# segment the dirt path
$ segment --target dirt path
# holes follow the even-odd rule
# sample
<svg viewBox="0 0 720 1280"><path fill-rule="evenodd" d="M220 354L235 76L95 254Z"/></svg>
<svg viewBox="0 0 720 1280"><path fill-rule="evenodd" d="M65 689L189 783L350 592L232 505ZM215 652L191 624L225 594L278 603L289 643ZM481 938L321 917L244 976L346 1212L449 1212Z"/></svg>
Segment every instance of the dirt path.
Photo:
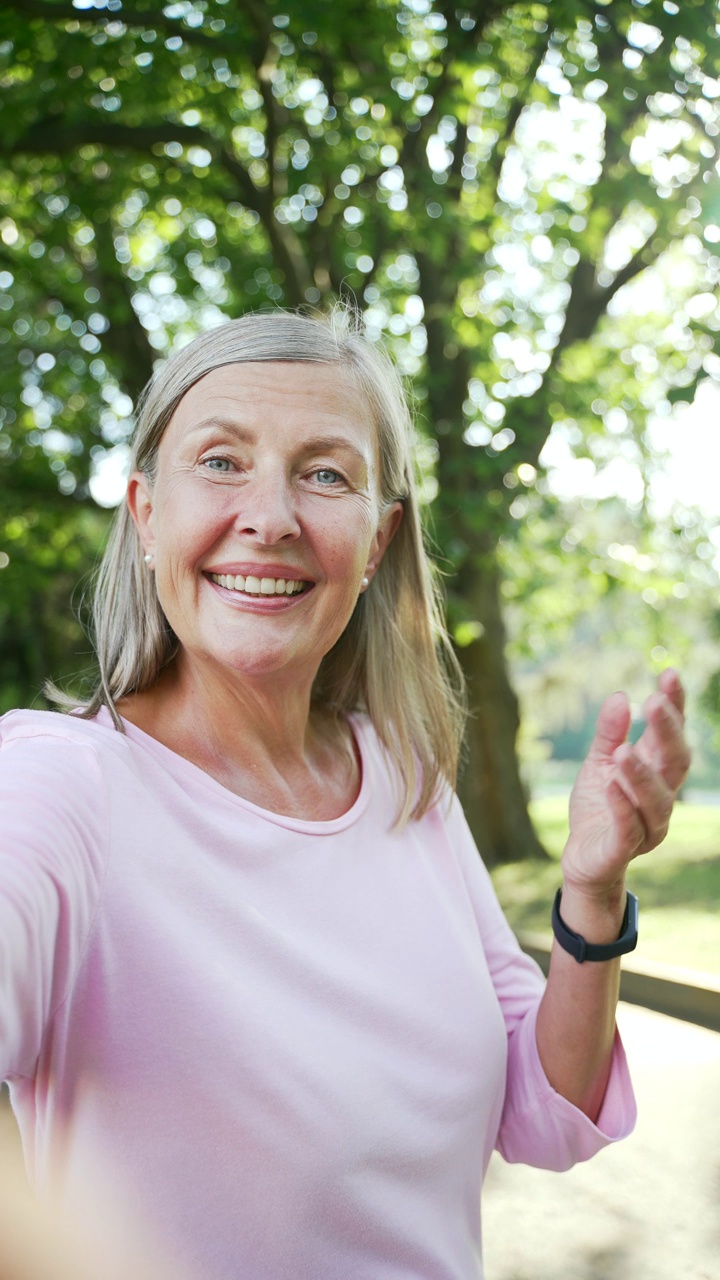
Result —
<svg viewBox="0 0 720 1280"><path fill-rule="evenodd" d="M484 1196L486 1280L720 1280L720 1035L634 1006L621 1005L619 1019L638 1098L639 1119L635 1134L626 1142L600 1153L594 1160L559 1176L505 1163L493 1156Z"/></svg>

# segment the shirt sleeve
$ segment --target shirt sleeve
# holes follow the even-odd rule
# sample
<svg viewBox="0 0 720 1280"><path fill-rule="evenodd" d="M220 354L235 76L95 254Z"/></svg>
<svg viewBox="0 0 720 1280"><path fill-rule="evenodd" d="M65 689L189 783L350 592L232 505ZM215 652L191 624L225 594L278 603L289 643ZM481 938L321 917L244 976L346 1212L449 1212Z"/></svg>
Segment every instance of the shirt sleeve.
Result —
<svg viewBox="0 0 720 1280"><path fill-rule="evenodd" d="M88 939L99 895L107 836L105 789L94 750L86 745L51 735L16 734L6 728L8 717L0 723L0 1079L33 1076L50 1019L70 993Z"/></svg>
<svg viewBox="0 0 720 1280"><path fill-rule="evenodd" d="M502 912L487 871L479 855L458 802L454 800L448 820L456 853L460 859L484 946L493 984L503 1013L508 1039L506 1095L495 1147L506 1160L561 1172L593 1156L599 1149L632 1133L636 1120L635 1101L622 1041L616 1031L609 1081L597 1124L551 1087L544 1072L537 1048L535 1026L545 981L537 964L522 952Z"/></svg>

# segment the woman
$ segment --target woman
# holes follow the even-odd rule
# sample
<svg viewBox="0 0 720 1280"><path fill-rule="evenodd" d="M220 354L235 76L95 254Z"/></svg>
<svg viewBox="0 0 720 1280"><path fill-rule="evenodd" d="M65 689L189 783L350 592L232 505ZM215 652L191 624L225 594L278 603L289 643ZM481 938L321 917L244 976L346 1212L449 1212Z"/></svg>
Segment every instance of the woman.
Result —
<svg viewBox="0 0 720 1280"><path fill-rule="evenodd" d="M96 616L101 682L80 715L14 711L1 722L0 1070L8 1077L31 1171L72 1205L97 1166L111 1178L115 1203L143 1213L179 1262L207 1280L367 1277L468 1280L481 1275L479 1188L493 1146L512 1159L563 1169L631 1130L635 1114L623 1053L614 1029L619 963L615 956L634 942L623 879L627 862L662 839L686 764L680 682L667 672L646 707L647 728L635 748L626 743L630 712L622 694L608 699L573 797L556 946L547 990L502 917L452 791L461 723L461 701L423 550L412 476L411 430L399 380L384 356L346 323L280 313L246 317L203 335L168 362L146 393L139 416L133 473L100 578Z"/></svg>

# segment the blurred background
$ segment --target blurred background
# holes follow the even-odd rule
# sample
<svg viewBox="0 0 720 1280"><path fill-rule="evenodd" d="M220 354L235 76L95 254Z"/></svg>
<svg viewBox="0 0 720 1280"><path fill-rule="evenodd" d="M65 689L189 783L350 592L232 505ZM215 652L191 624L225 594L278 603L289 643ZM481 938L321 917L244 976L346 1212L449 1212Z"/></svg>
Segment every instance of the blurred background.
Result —
<svg viewBox="0 0 720 1280"><path fill-rule="evenodd" d="M320 309L339 296L363 313L370 335L386 340L412 387L419 431L417 456L432 537L447 585L449 621L470 686L472 707L463 798L482 853L490 865L543 860L559 810L547 805L528 819L527 800L567 793L605 692L628 688L638 721L654 675L670 663L682 668L689 687L694 764L686 799L714 800L720 774L720 426L720 14L716 0L601 0L546 4L476 1L458 9L444 0L291 0L187 0L156 6L137 0L0 0L0 708L43 704L42 685L48 675L80 690L93 661L81 624L85 586L124 485L134 402L158 360L202 329L253 308L297 305Z"/></svg>
<svg viewBox="0 0 720 1280"><path fill-rule="evenodd" d="M93 663L83 625L83 596L125 480L134 403L158 360L201 330L252 309L284 306L322 309L338 297L363 314L370 335L389 344L412 389L418 428L417 460L433 545L446 583L450 627L469 683L472 709L462 801L515 928L545 930L565 829L566 797L604 695L620 686L630 691L637 728L658 671L675 664L687 679L694 766L666 846L633 874L643 901L642 957L718 976L720 963L720 433L720 9L715 0L555 0L551 3L408 0L0 0L0 712L19 705L45 706L41 686L49 676L80 692Z"/></svg>

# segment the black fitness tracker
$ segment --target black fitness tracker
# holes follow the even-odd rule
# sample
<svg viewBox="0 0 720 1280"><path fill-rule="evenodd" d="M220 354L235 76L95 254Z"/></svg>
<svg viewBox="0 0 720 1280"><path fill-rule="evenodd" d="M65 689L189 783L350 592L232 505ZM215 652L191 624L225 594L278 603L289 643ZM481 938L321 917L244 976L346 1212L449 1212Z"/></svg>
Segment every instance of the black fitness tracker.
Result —
<svg viewBox="0 0 720 1280"><path fill-rule="evenodd" d="M628 891L620 936L613 944L590 944L580 935L569 929L562 919L560 912L562 892L559 888L553 904L552 915L552 926L554 935L561 947L575 958L578 963L589 961L608 961L634 950L638 939L638 898Z"/></svg>

